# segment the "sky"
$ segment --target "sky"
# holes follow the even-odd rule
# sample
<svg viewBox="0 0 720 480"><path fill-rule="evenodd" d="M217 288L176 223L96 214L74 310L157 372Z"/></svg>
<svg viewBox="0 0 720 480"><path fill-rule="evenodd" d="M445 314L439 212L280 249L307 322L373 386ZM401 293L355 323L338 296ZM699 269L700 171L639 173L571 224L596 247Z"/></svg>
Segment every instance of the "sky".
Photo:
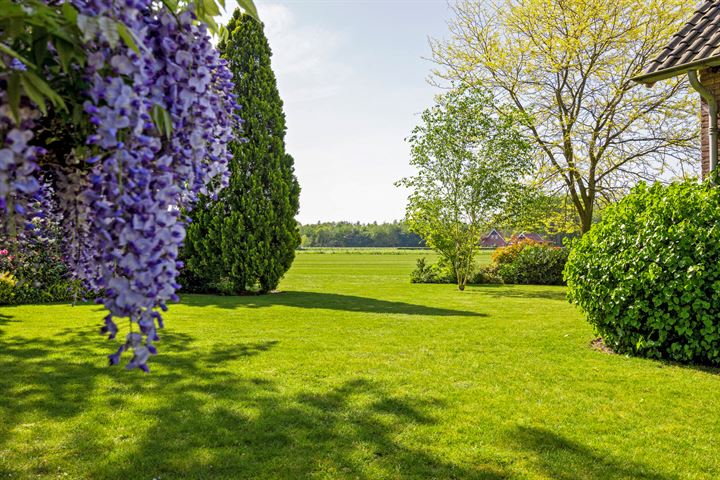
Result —
<svg viewBox="0 0 720 480"><path fill-rule="evenodd" d="M442 38L446 33L450 13L446 0L255 0L273 53L272 64L284 104L287 121L286 149L295 159L296 174L302 190L298 220L304 224L322 221L390 221L404 218L407 191L394 186L394 182L414 172L409 164L409 146L404 140L418 122L421 111L430 106L439 90L426 82L433 64L424 58L431 56L427 37ZM228 0L226 20L237 5Z"/></svg>

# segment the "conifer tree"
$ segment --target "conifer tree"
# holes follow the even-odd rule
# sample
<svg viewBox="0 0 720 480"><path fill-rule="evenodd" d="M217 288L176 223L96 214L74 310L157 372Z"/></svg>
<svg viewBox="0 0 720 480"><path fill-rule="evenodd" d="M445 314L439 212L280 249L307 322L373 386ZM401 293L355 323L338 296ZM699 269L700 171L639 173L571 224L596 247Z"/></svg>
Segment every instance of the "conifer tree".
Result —
<svg viewBox="0 0 720 480"><path fill-rule="evenodd" d="M189 290L240 294L248 292L265 293L275 288L292 263L300 238L298 226L294 218L298 211L300 187L294 174L294 159L284 151L286 127L283 106L271 66L271 51L261 23L237 9L227 27L229 37L218 45L222 55L228 62L234 78L237 101L242 107L243 128L232 145L234 157L230 164L231 174L229 186L222 191L216 201L207 199L192 212L185 247L186 272L185 279L190 282Z"/></svg>

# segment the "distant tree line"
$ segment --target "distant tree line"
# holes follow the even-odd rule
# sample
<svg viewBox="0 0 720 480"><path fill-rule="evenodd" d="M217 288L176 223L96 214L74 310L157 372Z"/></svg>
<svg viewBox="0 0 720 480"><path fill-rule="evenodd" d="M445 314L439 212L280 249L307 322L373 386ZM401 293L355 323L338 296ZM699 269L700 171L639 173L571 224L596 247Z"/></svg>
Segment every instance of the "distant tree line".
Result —
<svg viewBox="0 0 720 480"><path fill-rule="evenodd" d="M424 247L425 243L419 235L409 232L407 226L404 222L397 221L390 223L372 223L368 224L347 222L319 222L315 224L301 225L300 230L302 240L301 247Z"/></svg>

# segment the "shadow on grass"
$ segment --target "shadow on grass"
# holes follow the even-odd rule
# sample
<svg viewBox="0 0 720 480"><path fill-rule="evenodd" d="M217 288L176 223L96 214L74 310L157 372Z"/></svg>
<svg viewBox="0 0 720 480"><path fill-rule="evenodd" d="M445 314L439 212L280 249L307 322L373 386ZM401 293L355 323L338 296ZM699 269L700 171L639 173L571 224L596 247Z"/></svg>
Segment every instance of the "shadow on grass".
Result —
<svg viewBox="0 0 720 480"><path fill-rule="evenodd" d="M476 312L441 308L349 295L313 292L293 291L287 291L261 296L237 296L227 297L204 295L184 295L182 299L183 304L194 307L205 307L210 306L229 309L244 308L261 308L275 306L284 306L309 309L324 309L354 312L396 314L427 316L471 316L486 317L487 314Z"/></svg>
<svg viewBox="0 0 720 480"><path fill-rule="evenodd" d="M564 290L558 291L556 286L517 285L474 285L469 287L466 291L487 295L491 295L496 298L517 298L540 299L556 300L560 301L567 302L567 295ZM546 286L549 289L537 290Z"/></svg>
<svg viewBox="0 0 720 480"><path fill-rule="evenodd" d="M513 433L511 438L517 449L527 451L533 459L534 470L549 478L560 480L573 480L577 479L594 480L612 479L617 480L668 480L678 478L657 471L639 463L616 458L604 452L598 452L577 442L567 439L560 435L547 429L532 427L518 427Z"/></svg>
<svg viewBox="0 0 720 480"><path fill-rule="evenodd" d="M87 478L306 478L318 476L329 478L438 478L496 479L508 477L500 469L455 464L432 454L420 445L399 441L402 432L435 423L444 406L438 399L391 394L382 383L359 377L333 383L322 382L292 392L269 377L230 370L231 362L242 362L255 355L272 355L278 341L216 346L207 353L193 349L194 339L186 334L164 334L161 355L153 360L151 375L99 366L95 334L70 331L45 339L4 338L0 356L0 449L6 458L0 461L0 474L10 478L51 475L69 466Z"/></svg>
<svg viewBox="0 0 720 480"><path fill-rule="evenodd" d="M12 322L16 322L19 320L14 320L12 316L7 315L0 313L0 327ZM4 332L5 331L1 328L0 329L0 336L2 336Z"/></svg>
<svg viewBox="0 0 720 480"><path fill-rule="evenodd" d="M192 387L174 402L162 404L148 413L158 421L147 430L145 437L115 465L100 467L93 472L92 478L127 478L138 470L133 460L156 448L163 452L150 473L153 477L176 478L180 473L189 478L308 478L316 476L366 479L390 476L394 478L505 478L496 472L454 465L421 450L403 445L395 439L398 433L415 425L434 423L434 419L425 412L428 402L407 398L389 398L379 384L360 378L349 380L322 392L303 393L287 396L282 394L275 383L261 379L239 382L231 374L218 374L209 384ZM210 391L215 402L207 402Z"/></svg>

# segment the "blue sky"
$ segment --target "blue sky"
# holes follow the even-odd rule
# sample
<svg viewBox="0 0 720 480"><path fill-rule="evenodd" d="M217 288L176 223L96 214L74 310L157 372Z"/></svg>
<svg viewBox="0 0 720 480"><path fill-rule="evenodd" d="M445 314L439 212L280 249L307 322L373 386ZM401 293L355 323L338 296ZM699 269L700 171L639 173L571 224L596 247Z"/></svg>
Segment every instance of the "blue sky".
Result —
<svg viewBox="0 0 720 480"><path fill-rule="evenodd" d="M273 65L284 102L288 128L287 149L295 158L296 170L302 189L299 220L304 223L334 220L345 220L369 222L403 218L407 193L393 185L396 180L411 173L408 147L404 140L410 133L423 109L431 105L438 90L425 82L433 64L422 58L430 55L427 37L444 37L450 12L445 0L282 0L272 1L256 0L273 52ZM228 10L233 11L234 3L228 0Z"/></svg>

